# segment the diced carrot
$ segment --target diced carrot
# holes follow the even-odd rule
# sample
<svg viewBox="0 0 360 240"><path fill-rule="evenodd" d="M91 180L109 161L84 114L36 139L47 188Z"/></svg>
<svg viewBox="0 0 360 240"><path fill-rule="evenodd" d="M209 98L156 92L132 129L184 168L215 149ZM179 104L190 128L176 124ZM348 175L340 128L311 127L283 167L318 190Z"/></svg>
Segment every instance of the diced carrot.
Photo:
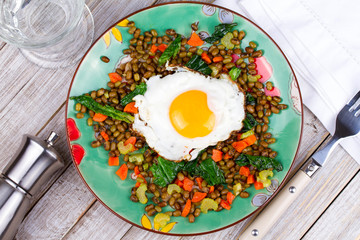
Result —
<svg viewBox="0 0 360 240"><path fill-rule="evenodd" d="M216 56L218 57L214 57L213 60L214 63L221 62L222 62L224 58L221 56Z"/></svg>
<svg viewBox="0 0 360 240"><path fill-rule="evenodd" d="M255 182L255 178L253 174L252 176L251 173L247 178L247 184L251 184Z"/></svg>
<svg viewBox="0 0 360 240"><path fill-rule="evenodd" d="M109 73L108 75L110 79L111 82L114 83L119 82L117 81L122 81L122 76L116 72L111 72L113 73Z"/></svg>
<svg viewBox="0 0 360 240"><path fill-rule="evenodd" d="M202 40L201 39L197 33L195 32L193 32L190 37L188 41L187 42L188 45L196 47L196 46L200 46L204 44L204 41Z"/></svg>
<svg viewBox="0 0 360 240"><path fill-rule="evenodd" d="M212 193L214 190L214 186L210 186L209 193Z"/></svg>
<svg viewBox="0 0 360 240"><path fill-rule="evenodd" d="M135 174L137 175L141 174L140 173L138 166L135 166L134 171Z"/></svg>
<svg viewBox="0 0 360 240"><path fill-rule="evenodd" d="M111 166L118 166L119 164L119 157L115 156L117 157L109 157L108 161L108 165Z"/></svg>
<svg viewBox="0 0 360 240"><path fill-rule="evenodd" d="M202 181L203 181L201 177L199 177L195 178L195 179L200 189L202 188Z"/></svg>
<svg viewBox="0 0 360 240"><path fill-rule="evenodd" d="M183 181L183 189L187 191L192 191L192 188L194 184L194 181L190 180L189 178L185 177Z"/></svg>
<svg viewBox="0 0 360 240"><path fill-rule="evenodd" d="M130 113L134 113L134 114L138 113L138 109L139 108L135 107L135 102L131 102L129 103L125 106L125 107L123 111L126 112Z"/></svg>
<svg viewBox="0 0 360 240"><path fill-rule="evenodd" d="M204 199L207 195L207 193L201 192L195 192L192 199L192 202L199 202Z"/></svg>
<svg viewBox="0 0 360 240"><path fill-rule="evenodd" d="M133 145L134 146L136 142L136 137L133 136L129 138L125 141L124 145L127 146L129 144Z"/></svg>
<svg viewBox="0 0 360 240"><path fill-rule="evenodd" d="M241 138L242 133L238 133L240 134L237 134L237 141L243 140Z"/></svg>
<svg viewBox="0 0 360 240"><path fill-rule="evenodd" d="M160 44L158 47L158 50L162 52L164 52L168 46L169 45L164 44Z"/></svg>
<svg viewBox="0 0 360 240"><path fill-rule="evenodd" d="M93 117L93 121L100 122L104 122L102 121L106 120L107 116L100 113L95 113Z"/></svg>
<svg viewBox="0 0 360 240"><path fill-rule="evenodd" d="M235 195L230 192L228 192L227 195L227 201L229 204L233 204L232 203L235 198Z"/></svg>
<svg viewBox="0 0 360 240"><path fill-rule="evenodd" d="M155 53L158 49L158 47L157 46L153 44L151 47L150 52Z"/></svg>
<svg viewBox="0 0 360 240"><path fill-rule="evenodd" d="M210 64L211 62L211 60L209 56L206 52L204 52L201 54L201 58L207 63Z"/></svg>
<svg viewBox="0 0 360 240"><path fill-rule="evenodd" d="M126 164L124 164L126 163L122 164L120 168L116 171L116 173L120 178L121 180L125 180L127 176L128 170L128 168Z"/></svg>
<svg viewBox="0 0 360 240"><path fill-rule="evenodd" d="M226 201L222 199L220 203L221 206L225 209L230 210L231 208L230 204Z"/></svg>
<svg viewBox="0 0 360 240"><path fill-rule="evenodd" d="M254 134L242 140L235 142L232 143L232 145L238 152L242 152L246 147L253 145L256 141L257 140L255 135Z"/></svg>
<svg viewBox="0 0 360 240"><path fill-rule="evenodd" d="M265 188L264 187L262 182L255 181L254 184L255 189L258 190Z"/></svg>
<svg viewBox="0 0 360 240"><path fill-rule="evenodd" d="M229 72L229 70L224 66L223 65L222 72L228 73L226 72Z"/></svg>
<svg viewBox="0 0 360 240"><path fill-rule="evenodd" d="M190 212L191 208L191 200L189 199L187 199L187 201L185 205L181 215L182 217L186 217Z"/></svg>
<svg viewBox="0 0 360 240"><path fill-rule="evenodd" d="M135 187L138 188L141 184L141 182L136 182Z"/></svg>
<svg viewBox="0 0 360 240"><path fill-rule="evenodd" d="M176 179L175 184L176 184L180 187L183 188L184 183L183 182L183 181L178 180L180 179Z"/></svg>
<svg viewBox="0 0 360 240"><path fill-rule="evenodd" d="M250 171L249 167L243 166L241 166L239 172L240 175L247 177L250 175Z"/></svg>
<svg viewBox="0 0 360 240"><path fill-rule="evenodd" d="M257 140L255 134L251 135L248 137L242 140L245 141L248 145L249 146L253 145Z"/></svg>
<svg viewBox="0 0 360 240"><path fill-rule="evenodd" d="M212 158L215 162L218 162L222 160L222 158L223 152L219 150L215 149L213 149Z"/></svg>
<svg viewBox="0 0 360 240"><path fill-rule="evenodd" d="M109 137L107 133L104 131L100 132L101 135L105 141L109 141Z"/></svg>
<svg viewBox="0 0 360 240"><path fill-rule="evenodd" d="M224 160L231 159L233 157L231 156L230 156L227 152L224 156Z"/></svg>
<svg viewBox="0 0 360 240"><path fill-rule="evenodd" d="M237 151L241 153L248 145L247 144L245 141L240 141L236 142L233 142L232 145Z"/></svg>

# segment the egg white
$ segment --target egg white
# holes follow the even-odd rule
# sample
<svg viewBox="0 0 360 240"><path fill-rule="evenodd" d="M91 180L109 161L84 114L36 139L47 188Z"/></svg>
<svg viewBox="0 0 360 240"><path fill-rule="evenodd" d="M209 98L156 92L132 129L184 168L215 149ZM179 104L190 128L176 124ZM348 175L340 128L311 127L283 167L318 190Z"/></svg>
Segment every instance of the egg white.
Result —
<svg viewBox="0 0 360 240"><path fill-rule="evenodd" d="M135 114L135 119L132 128L144 136L149 146L153 149L161 156L169 160L179 161L180 160L191 160L195 159L200 151L209 146L215 145L220 141L228 139L232 131L241 129L243 120L245 116L244 104L245 98L243 92L239 90L236 84L230 80L226 79L218 79L205 76L201 74L189 71L175 73L164 77L154 76L147 80L147 90L145 94L134 97L135 105L138 109L138 114ZM208 107L214 113L216 118L214 127L211 133L203 137L187 138L179 134L174 128L169 117L169 110L172 102L178 95L191 90L200 90L207 94Z"/></svg>

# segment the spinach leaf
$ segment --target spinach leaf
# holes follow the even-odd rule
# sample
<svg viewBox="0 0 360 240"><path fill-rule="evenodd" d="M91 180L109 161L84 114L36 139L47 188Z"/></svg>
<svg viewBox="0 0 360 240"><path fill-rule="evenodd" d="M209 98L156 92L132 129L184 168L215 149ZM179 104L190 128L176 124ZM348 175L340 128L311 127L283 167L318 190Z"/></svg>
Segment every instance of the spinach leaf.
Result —
<svg viewBox="0 0 360 240"><path fill-rule="evenodd" d="M258 123L255 119L250 113L246 113L246 117L243 121L243 127L241 131L244 132L251 130L252 128L258 124Z"/></svg>
<svg viewBox="0 0 360 240"><path fill-rule="evenodd" d="M155 164L150 167L150 171L151 171L154 177L154 183L159 186L164 187L168 184L169 184L169 181L167 177L164 172L163 172L161 167L158 165L160 164L156 165Z"/></svg>
<svg viewBox="0 0 360 240"><path fill-rule="evenodd" d="M204 74L205 75L209 75L213 72L212 71L208 65L203 61L199 55L194 55L187 63L185 66L191 69L195 70Z"/></svg>
<svg viewBox="0 0 360 240"><path fill-rule="evenodd" d="M246 105L255 105L256 101L254 97L248 92L246 94Z"/></svg>
<svg viewBox="0 0 360 240"><path fill-rule="evenodd" d="M238 164L240 166L245 166L250 164L249 159L248 159L246 154L240 154L235 160L236 164Z"/></svg>
<svg viewBox="0 0 360 240"><path fill-rule="evenodd" d="M134 121L134 117L131 115L118 110L109 105L102 105L87 95L83 95L79 96L74 96L69 99L74 100L80 103L89 109L97 113L101 113L102 114L113 118L114 119L123 121L127 123L131 123Z"/></svg>
<svg viewBox="0 0 360 240"><path fill-rule="evenodd" d="M164 52L163 52L158 61L158 65L162 65L168 60L172 57L175 57L178 53L180 51L181 45L181 35L178 35L175 40L171 42Z"/></svg>
<svg viewBox="0 0 360 240"><path fill-rule="evenodd" d="M226 33L231 32L233 27L237 25L237 23L230 23L232 24L222 23L224 24L220 24L216 26L215 25L215 30L213 34L209 37L208 37L204 40L209 43L214 43L215 41L219 41Z"/></svg>
<svg viewBox="0 0 360 240"><path fill-rule="evenodd" d="M236 81L236 80L239 76L241 73L241 69L236 67L233 67L229 72L229 74L232 80L235 81Z"/></svg>
<svg viewBox="0 0 360 240"><path fill-rule="evenodd" d="M211 158L210 158L201 162L198 167L200 172L199 175L204 178L209 185L213 186L219 184L225 183L225 179L223 174L219 167L216 164Z"/></svg>
<svg viewBox="0 0 360 240"><path fill-rule="evenodd" d="M198 162L198 157L197 159L190 161L187 162L184 167L183 170L187 172L191 175L199 175L199 171L197 166Z"/></svg>
<svg viewBox="0 0 360 240"><path fill-rule="evenodd" d="M212 159L210 158L201 162L202 163L198 164L200 157L192 161L186 162L183 161L178 163L171 161L166 160L158 156L158 164L154 165L149 169L152 171L154 178L154 183L162 187L163 187L172 182L176 177L178 172L182 170L187 171L190 175L195 176L199 176L206 180L209 185L215 185L225 183L225 179L223 173ZM198 155L201 156L201 154Z"/></svg>
<svg viewBox="0 0 360 240"><path fill-rule="evenodd" d="M144 95L147 89L147 85L145 83L141 83L138 85L136 85L135 89L131 92L122 98L120 102L122 106L126 106L128 103L132 102L134 97L138 95Z"/></svg>
<svg viewBox="0 0 360 240"><path fill-rule="evenodd" d="M184 166L184 161L176 163L177 162L166 160L159 156L158 159L158 164L155 164L151 166L150 170L152 171L154 178L154 183L162 187L166 187L165 186L173 181L177 175L177 174Z"/></svg>
<svg viewBox="0 0 360 240"><path fill-rule="evenodd" d="M257 168L257 169L261 171L264 170L271 168L272 168L278 171L282 171L283 169L283 167L280 162L275 159L267 157L259 156L255 156L244 154L240 154L238 158L235 159L235 161L238 165L242 166L250 164Z"/></svg>

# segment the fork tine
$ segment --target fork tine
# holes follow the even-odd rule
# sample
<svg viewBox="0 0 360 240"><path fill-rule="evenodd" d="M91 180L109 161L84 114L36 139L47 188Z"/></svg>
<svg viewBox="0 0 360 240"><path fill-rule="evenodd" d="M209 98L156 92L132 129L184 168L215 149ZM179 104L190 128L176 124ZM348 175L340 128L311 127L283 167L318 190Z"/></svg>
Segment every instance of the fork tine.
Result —
<svg viewBox="0 0 360 240"><path fill-rule="evenodd" d="M360 97L360 90L348 103L347 105L352 106Z"/></svg>
<svg viewBox="0 0 360 240"><path fill-rule="evenodd" d="M349 108L349 112L351 112L355 110L357 110L357 109L360 105L360 98L358 99L357 99L353 105Z"/></svg>
<svg viewBox="0 0 360 240"><path fill-rule="evenodd" d="M358 117L360 114L360 110L359 110L353 115L356 117Z"/></svg>

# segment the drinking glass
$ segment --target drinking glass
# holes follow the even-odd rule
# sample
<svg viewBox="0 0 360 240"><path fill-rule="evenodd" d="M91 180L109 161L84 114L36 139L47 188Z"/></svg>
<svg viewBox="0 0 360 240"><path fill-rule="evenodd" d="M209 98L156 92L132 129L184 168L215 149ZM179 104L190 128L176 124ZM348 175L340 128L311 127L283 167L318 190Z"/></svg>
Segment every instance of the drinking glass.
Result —
<svg viewBox="0 0 360 240"><path fill-rule="evenodd" d="M47 68L54 68L65 67L76 63L85 53L92 43L94 34L94 24L92 15L85 3L85 0L0 0L0 39L10 44L17 46L25 57L39 66Z"/></svg>

